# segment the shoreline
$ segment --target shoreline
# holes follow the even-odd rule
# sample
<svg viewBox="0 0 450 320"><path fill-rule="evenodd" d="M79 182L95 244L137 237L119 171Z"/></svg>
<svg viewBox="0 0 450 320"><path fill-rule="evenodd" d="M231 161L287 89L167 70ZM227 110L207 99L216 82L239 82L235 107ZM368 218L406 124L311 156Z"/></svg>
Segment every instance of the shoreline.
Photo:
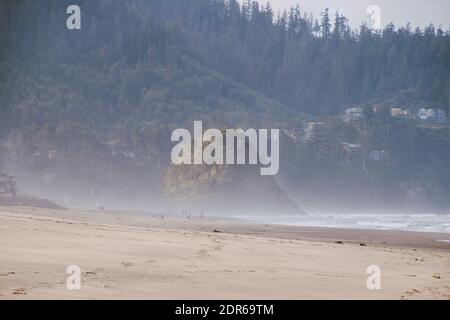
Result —
<svg viewBox="0 0 450 320"><path fill-rule="evenodd" d="M450 299L450 243L436 240L450 240L450 234L402 231L339 229L253 224L232 219L208 218L201 220L119 213L51 210L44 209L0 207L0 299L204 299ZM79 265L83 272L82 291L70 291L65 286L68 265ZM383 273L382 290L368 290L366 286L367 266L379 265Z"/></svg>

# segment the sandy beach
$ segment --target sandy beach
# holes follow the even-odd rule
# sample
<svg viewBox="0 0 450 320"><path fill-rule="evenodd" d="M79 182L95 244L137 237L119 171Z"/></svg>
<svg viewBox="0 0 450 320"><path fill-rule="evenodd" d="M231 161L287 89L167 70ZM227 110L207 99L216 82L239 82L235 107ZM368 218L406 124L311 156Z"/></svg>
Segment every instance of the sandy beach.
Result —
<svg viewBox="0 0 450 320"><path fill-rule="evenodd" d="M0 207L0 299L450 299L450 243L435 240L450 240L450 234L290 227L252 224L234 220L218 219L188 219L137 214L71 211ZM77 264L82 270L81 290L68 290L66 286L66 267ZM377 265L381 270L381 290L367 290L367 267Z"/></svg>

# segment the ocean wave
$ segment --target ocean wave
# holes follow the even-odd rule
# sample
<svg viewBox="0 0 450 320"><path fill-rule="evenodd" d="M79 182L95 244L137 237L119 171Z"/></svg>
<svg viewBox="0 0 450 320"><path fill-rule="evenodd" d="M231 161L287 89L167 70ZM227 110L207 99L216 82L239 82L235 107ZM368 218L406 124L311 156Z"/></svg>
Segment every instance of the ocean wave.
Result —
<svg viewBox="0 0 450 320"><path fill-rule="evenodd" d="M264 216L235 216L238 218L259 223L297 226L312 227L343 228L356 229L391 230L407 231L430 232L450 233L450 215L428 214L355 214L326 214L302 216L278 216L274 215Z"/></svg>

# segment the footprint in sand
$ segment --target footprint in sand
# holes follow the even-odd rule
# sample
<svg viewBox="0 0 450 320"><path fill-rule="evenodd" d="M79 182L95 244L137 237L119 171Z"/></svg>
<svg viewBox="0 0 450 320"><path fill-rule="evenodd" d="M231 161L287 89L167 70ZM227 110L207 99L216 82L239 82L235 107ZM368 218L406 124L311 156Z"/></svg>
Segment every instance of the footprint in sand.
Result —
<svg viewBox="0 0 450 320"><path fill-rule="evenodd" d="M27 295L26 289L24 288L17 288L19 289L15 289L12 294L15 295Z"/></svg>
<svg viewBox="0 0 450 320"><path fill-rule="evenodd" d="M205 257L209 256L208 251L204 249L202 249L198 251L197 254L201 256L201 257Z"/></svg>
<svg viewBox="0 0 450 320"><path fill-rule="evenodd" d="M278 271L274 269L269 269L265 270L267 273L278 273Z"/></svg>
<svg viewBox="0 0 450 320"><path fill-rule="evenodd" d="M130 267L134 266L134 264L129 262L122 262L122 265L126 267Z"/></svg>
<svg viewBox="0 0 450 320"><path fill-rule="evenodd" d="M422 293L417 289L413 289L409 291L406 291L404 295L401 296L402 299L406 298L406 296L411 296L416 295Z"/></svg>

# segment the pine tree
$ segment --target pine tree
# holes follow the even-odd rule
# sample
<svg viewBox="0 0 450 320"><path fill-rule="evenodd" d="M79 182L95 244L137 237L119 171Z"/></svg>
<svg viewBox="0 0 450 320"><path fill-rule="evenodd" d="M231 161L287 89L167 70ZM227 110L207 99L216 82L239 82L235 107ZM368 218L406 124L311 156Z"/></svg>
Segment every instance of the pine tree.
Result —
<svg viewBox="0 0 450 320"><path fill-rule="evenodd" d="M322 37L325 38L329 38L331 34L331 24L329 16L329 8L326 8L324 12L322 14L321 21L321 25Z"/></svg>

